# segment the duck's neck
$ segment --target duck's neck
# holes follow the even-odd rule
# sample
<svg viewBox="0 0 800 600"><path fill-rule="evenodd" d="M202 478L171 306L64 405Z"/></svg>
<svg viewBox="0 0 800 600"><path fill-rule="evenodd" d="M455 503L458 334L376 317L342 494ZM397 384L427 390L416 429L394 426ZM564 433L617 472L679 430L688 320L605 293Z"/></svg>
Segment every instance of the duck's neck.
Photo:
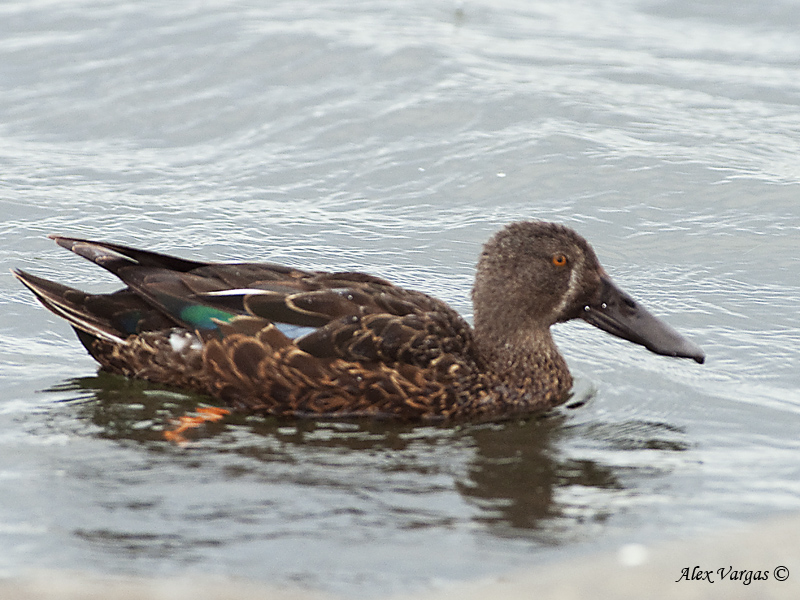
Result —
<svg viewBox="0 0 800 600"><path fill-rule="evenodd" d="M514 332L502 338L491 332L487 333L476 327L476 343L480 354L486 363L487 370L508 399L515 402L528 402L533 405L540 405L544 408L561 403L567 396L573 381L566 363L557 348L548 329L543 329L532 332Z"/></svg>

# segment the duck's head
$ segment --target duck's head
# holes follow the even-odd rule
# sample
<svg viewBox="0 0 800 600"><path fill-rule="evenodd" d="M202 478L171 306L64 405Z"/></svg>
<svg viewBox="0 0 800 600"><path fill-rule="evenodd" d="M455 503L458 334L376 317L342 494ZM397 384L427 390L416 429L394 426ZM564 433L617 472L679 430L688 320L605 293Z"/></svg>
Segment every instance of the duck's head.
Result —
<svg viewBox="0 0 800 600"><path fill-rule="evenodd" d="M585 239L569 228L557 224L541 222L517 222L507 226L486 242L478 264L473 296L476 336L488 345L497 347L540 338L549 340L548 329L553 324L576 318L580 318L616 336L644 346L655 353L669 356L692 358L701 364L705 357L703 351L668 325L655 317L614 284L599 262L594 251Z"/></svg>

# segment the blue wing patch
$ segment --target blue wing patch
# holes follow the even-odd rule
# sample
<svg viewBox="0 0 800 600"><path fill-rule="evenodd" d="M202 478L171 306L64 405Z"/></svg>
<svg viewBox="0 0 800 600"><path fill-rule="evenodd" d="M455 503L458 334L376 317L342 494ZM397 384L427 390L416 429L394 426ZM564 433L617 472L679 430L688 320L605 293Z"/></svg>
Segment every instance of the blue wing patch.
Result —
<svg viewBox="0 0 800 600"><path fill-rule="evenodd" d="M285 323L275 322L274 325L277 329L287 337L293 340L313 332L317 330L317 327L302 326Z"/></svg>

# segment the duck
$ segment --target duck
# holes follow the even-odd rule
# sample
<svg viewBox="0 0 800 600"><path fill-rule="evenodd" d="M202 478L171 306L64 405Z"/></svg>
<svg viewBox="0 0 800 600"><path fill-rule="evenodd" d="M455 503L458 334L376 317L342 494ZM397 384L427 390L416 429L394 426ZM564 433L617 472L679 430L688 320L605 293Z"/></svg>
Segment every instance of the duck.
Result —
<svg viewBox="0 0 800 600"><path fill-rule="evenodd" d="M47 309L69 322L83 346L105 371L211 396L233 411L287 417L394 418L413 421L480 421L500 419L546 411L566 402L574 380L550 333L553 325L577 318L657 354L705 362L704 350L642 307L610 279L587 240L565 225L540 221L519 221L501 228L482 248L472 289L473 325L443 301L366 273L313 271L269 263L220 263L200 262L118 244L57 235L49 236L59 245L111 272L126 286L112 293L91 294L15 269L13 273Z"/></svg>

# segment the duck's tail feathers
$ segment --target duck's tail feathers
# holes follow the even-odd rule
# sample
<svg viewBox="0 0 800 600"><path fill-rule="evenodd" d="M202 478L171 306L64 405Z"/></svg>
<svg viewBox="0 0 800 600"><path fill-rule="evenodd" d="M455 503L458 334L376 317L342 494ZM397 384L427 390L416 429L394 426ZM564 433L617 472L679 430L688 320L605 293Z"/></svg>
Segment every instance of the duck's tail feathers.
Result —
<svg viewBox="0 0 800 600"><path fill-rule="evenodd" d="M12 270L13 275L33 293L42 304L55 314L67 320L76 330L115 344L124 342L125 333L115 326L110 319L92 312L87 308L87 304L94 296L83 292L30 274L21 270Z"/></svg>

